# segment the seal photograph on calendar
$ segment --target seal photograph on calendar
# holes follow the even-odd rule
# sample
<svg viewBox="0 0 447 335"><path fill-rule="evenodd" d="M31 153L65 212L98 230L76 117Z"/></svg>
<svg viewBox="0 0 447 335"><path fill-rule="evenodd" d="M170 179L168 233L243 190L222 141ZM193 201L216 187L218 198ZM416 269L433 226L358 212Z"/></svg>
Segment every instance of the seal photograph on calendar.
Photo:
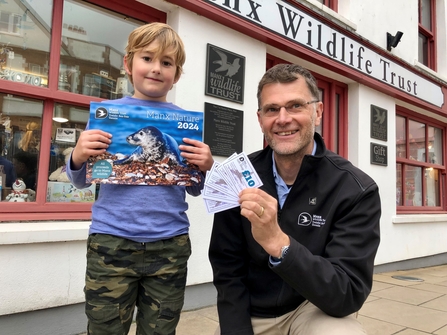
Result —
<svg viewBox="0 0 447 335"><path fill-rule="evenodd" d="M202 180L202 175L197 166L186 161L180 154L179 146L185 137L202 141L203 133L203 113L195 111L150 108L142 106L114 104L110 102L97 103L93 101L90 105L90 112L89 129L99 129L112 133L112 141L106 153L90 158L87 163L87 178L88 182L140 185L168 185L191 186L200 184Z"/></svg>

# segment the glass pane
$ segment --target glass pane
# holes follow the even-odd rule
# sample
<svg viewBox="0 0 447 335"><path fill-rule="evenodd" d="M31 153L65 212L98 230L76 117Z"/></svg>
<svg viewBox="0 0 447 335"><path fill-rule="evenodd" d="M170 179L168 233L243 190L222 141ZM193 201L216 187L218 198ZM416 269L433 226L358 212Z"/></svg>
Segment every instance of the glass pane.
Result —
<svg viewBox="0 0 447 335"><path fill-rule="evenodd" d="M410 166L406 166L406 171L405 186L406 190L405 199L405 206L422 206L422 181L421 176L422 168L418 167Z"/></svg>
<svg viewBox="0 0 447 335"><path fill-rule="evenodd" d="M428 66L428 38L425 36L421 34L419 34L418 45L418 61L423 64L427 66Z"/></svg>
<svg viewBox="0 0 447 335"><path fill-rule="evenodd" d="M405 122L405 118L397 115L396 120L396 153L397 157L407 158L406 149L406 133Z"/></svg>
<svg viewBox="0 0 447 335"><path fill-rule="evenodd" d="M59 73L59 89L76 93L108 99L116 99L133 93L133 88L127 79L123 66L124 49L127 43L127 38L131 31L143 23L88 4L69 0L65 0L64 7L61 49L61 61ZM113 27L113 33L111 33L110 27Z"/></svg>
<svg viewBox="0 0 447 335"><path fill-rule="evenodd" d="M421 0L421 24L426 28L431 31L431 10L432 12L431 5L431 0Z"/></svg>
<svg viewBox="0 0 447 335"><path fill-rule="evenodd" d="M402 200L403 202L402 195L402 164L397 163L396 166L396 205L398 206L402 206Z"/></svg>
<svg viewBox="0 0 447 335"><path fill-rule="evenodd" d="M429 159L429 163L436 164L443 164L442 149L443 151L442 138L442 130L438 128L432 127L430 126L428 129L429 134L428 132L429 140L428 138Z"/></svg>
<svg viewBox="0 0 447 335"><path fill-rule="evenodd" d="M51 28L52 1L1 1L0 10L0 79L24 83L36 86L48 87L48 75L49 55Z"/></svg>
<svg viewBox="0 0 447 335"><path fill-rule="evenodd" d="M340 94L336 94L335 97L335 110L334 129L334 136L333 134L334 142L334 151L337 153L339 153L339 124L340 104Z"/></svg>
<svg viewBox="0 0 447 335"><path fill-rule="evenodd" d="M89 109L63 104L56 104L53 113L52 138L50 154L50 158L48 180L47 201L52 202L94 202L96 190L95 184L86 189L78 190L69 182L66 172L66 164L81 132L85 129L89 116Z"/></svg>
<svg viewBox="0 0 447 335"><path fill-rule="evenodd" d="M425 162L425 124L411 120L409 120L409 147L410 153L409 159Z"/></svg>
<svg viewBox="0 0 447 335"><path fill-rule="evenodd" d="M0 168L2 175L2 193L1 200L6 201L16 202L23 201L35 201L35 195L37 179L38 161L40 148L41 132L41 123L43 107L44 102L18 96L0 94L0 104L1 108L0 115L1 120L0 125L0 144L1 154L0 159L3 168ZM21 183L16 183L17 178L21 178L26 186L23 190Z"/></svg>
<svg viewBox="0 0 447 335"><path fill-rule="evenodd" d="M426 201L425 205L428 206L440 206L440 202L439 191L440 187L439 178L439 172L437 169L429 168L425 170L426 188Z"/></svg>
<svg viewBox="0 0 447 335"><path fill-rule="evenodd" d="M315 132L316 132L322 136L323 136L323 119L322 119L319 126L316 127ZM320 88L319 89L319 100L321 101L325 101L323 100L324 94L324 90ZM325 117L325 113L323 113L323 118Z"/></svg>

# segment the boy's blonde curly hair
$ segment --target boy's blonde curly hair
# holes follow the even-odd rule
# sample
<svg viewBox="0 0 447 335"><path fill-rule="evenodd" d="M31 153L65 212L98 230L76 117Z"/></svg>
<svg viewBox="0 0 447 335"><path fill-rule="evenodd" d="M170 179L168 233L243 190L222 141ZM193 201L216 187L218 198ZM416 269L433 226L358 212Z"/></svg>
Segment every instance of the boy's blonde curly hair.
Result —
<svg viewBox="0 0 447 335"><path fill-rule="evenodd" d="M183 72L183 66L186 59L186 55L184 45L179 35L167 24L156 22L146 24L135 29L131 32L128 38L128 42L125 50L126 54L127 66L130 72L132 69L134 53L143 49L155 40L159 43L159 49L154 51L154 57L159 57L167 48L172 48L176 69L175 79L177 80ZM133 85L132 75L128 74L129 79Z"/></svg>

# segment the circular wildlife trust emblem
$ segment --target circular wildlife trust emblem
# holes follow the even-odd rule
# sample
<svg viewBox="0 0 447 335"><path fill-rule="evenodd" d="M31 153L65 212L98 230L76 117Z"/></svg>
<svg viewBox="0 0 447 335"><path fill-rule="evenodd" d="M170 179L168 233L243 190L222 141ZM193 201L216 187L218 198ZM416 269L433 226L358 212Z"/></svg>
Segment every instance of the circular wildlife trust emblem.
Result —
<svg viewBox="0 0 447 335"><path fill-rule="evenodd" d="M303 212L305 213L301 213L298 218L298 225L305 226L309 226L312 222L312 217L309 213Z"/></svg>

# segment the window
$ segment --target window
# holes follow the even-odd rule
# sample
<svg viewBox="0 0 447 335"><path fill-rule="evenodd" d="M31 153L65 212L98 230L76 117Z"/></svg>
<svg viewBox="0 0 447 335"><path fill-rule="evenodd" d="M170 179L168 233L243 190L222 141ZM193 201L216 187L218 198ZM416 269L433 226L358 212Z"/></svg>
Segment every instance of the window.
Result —
<svg viewBox="0 0 447 335"><path fill-rule="evenodd" d="M396 169L397 173L396 184L396 204L399 212L431 212L445 210L445 204L443 203L445 166L445 161L443 144L445 140L445 127L442 125L417 119L407 115L403 109L399 109L396 119Z"/></svg>
<svg viewBox="0 0 447 335"><path fill-rule="evenodd" d="M119 0L52 0L46 1L2 1L0 15L0 177L2 181L2 190L0 196L0 221L20 220L75 219L89 219L91 215L91 205L98 193L96 184L87 189L77 190L69 183L64 169L67 158L89 120L89 102L118 98L133 92L123 72L123 57L128 35L136 27L147 22L166 22L166 14L133 0L123 2ZM22 192L14 192L13 185L16 178L21 178L27 188Z"/></svg>
<svg viewBox="0 0 447 335"><path fill-rule="evenodd" d="M316 130L324 139L328 149L344 157L347 157L347 124L346 120L347 110L347 86L342 83L318 74L312 73L317 81L320 92L320 99L323 103L324 109L322 119L322 121ZM267 70L277 64L284 63L290 63L272 55L267 55ZM331 110L331 113L326 112Z"/></svg>
<svg viewBox="0 0 447 335"><path fill-rule="evenodd" d="M132 30L142 23L128 18L124 21L115 14L93 6L80 3L76 1L66 0L64 6L61 47L60 53L61 57L59 69L58 88L60 90L108 99L115 99L127 95L132 95L132 87L126 78L123 63L124 50L127 41L127 37ZM90 22L97 21L107 23L102 25L83 26L78 22ZM110 33L110 27L113 23L113 34ZM79 17L83 17L85 21L79 21Z"/></svg>
<svg viewBox="0 0 447 335"><path fill-rule="evenodd" d="M347 138L343 135L347 133L347 124L346 120L347 106L347 86L344 84L318 74L312 73L316 79L320 92L320 99L323 103L324 108L322 121L320 125L316 130L324 139L328 149L344 157L347 157Z"/></svg>
<svg viewBox="0 0 447 335"><path fill-rule="evenodd" d="M328 7L336 12L337 12L338 8L338 0L316 0L319 2Z"/></svg>
<svg viewBox="0 0 447 335"><path fill-rule="evenodd" d="M436 71L436 44L435 40L436 34L436 10L436 0L419 0L419 31L418 60L419 62Z"/></svg>
<svg viewBox="0 0 447 335"><path fill-rule="evenodd" d="M0 32L5 33L15 34L19 34L21 32L21 28L22 16L8 12L4 11L0 11ZM23 18L26 20L26 16L24 14Z"/></svg>
<svg viewBox="0 0 447 335"><path fill-rule="evenodd" d="M50 34L52 27L51 17L52 5L47 3L39 5L35 8L28 3L24 2L19 7L18 2L10 1L1 4L2 10L0 13L0 79L26 84L39 87L48 87L48 74L50 43Z"/></svg>

